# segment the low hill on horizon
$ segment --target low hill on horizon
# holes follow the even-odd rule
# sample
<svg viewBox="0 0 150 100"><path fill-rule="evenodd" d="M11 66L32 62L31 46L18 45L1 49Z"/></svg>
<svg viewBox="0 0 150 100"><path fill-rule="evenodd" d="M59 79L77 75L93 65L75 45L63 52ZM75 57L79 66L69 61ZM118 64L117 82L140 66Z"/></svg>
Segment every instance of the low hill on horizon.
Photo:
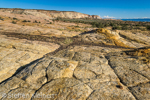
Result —
<svg viewBox="0 0 150 100"><path fill-rule="evenodd" d="M39 13L43 14L51 19L60 17L63 18L88 18L101 19L100 16L96 15L83 14L83 13L72 11L64 11L50 10L36 9L28 9L14 8L0 8L0 11L5 12L7 12L16 14L31 15L35 15L36 16L41 14Z"/></svg>

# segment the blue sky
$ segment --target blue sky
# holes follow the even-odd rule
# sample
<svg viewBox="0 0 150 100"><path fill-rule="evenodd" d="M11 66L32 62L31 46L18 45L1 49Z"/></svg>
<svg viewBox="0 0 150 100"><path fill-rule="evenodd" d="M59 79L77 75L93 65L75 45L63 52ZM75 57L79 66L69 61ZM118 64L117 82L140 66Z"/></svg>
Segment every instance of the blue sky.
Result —
<svg viewBox="0 0 150 100"><path fill-rule="evenodd" d="M94 15L100 15L101 17L122 18L141 18L146 17L150 18L150 0L0 0L0 8L15 8L32 9L40 9L51 10L68 11L75 11L87 14Z"/></svg>

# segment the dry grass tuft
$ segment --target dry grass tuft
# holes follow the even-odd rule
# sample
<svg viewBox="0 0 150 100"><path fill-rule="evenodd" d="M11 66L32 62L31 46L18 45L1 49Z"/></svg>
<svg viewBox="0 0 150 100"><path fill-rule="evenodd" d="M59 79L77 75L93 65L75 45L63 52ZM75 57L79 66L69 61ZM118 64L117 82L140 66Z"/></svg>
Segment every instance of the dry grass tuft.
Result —
<svg viewBox="0 0 150 100"><path fill-rule="evenodd" d="M69 44L73 42L73 40L69 38L66 38L63 43L65 44Z"/></svg>

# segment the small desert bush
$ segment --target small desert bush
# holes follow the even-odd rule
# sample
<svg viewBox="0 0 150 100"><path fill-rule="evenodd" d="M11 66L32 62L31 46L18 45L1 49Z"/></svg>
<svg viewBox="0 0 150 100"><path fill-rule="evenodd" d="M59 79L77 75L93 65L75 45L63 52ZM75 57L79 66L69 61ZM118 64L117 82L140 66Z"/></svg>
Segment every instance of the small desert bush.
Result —
<svg viewBox="0 0 150 100"><path fill-rule="evenodd" d="M73 26L79 28L78 24L77 26Z"/></svg>
<svg viewBox="0 0 150 100"><path fill-rule="evenodd" d="M113 25L112 30L117 30L115 29L120 30L122 29L122 28L118 26L114 26Z"/></svg>
<svg viewBox="0 0 150 100"><path fill-rule="evenodd" d="M13 20L19 20L17 18L13 17Z"/></svg>
<svg viewBox="0 0 150 100"><path fill-rule="evenodd" d="M53 21L57 21L70 22L77 23L75 24L81 23L88 24L92 25L92 27L102 28L107 27L112 27L113 29L126 30L130 30L135 29L144 30L140 28L140 29L138 28L142 26L143 27L147 28L149 31L150 22L142 22L128 21L114 20L110 20L96 19L87 19L83 18L77 19L61 18L56 18L58 19L54 19Z"/></svg>
<svg viewBox="0 0 150 100"><path fill-rule="evenodd" d="M0 20L4 21L4 19L0 17Z"/></svg>
<svg viewBox="0 0 150 100"><path fill-rule="evenodd" d="M146 30L150 30L150 26L145 27L148 29Z"/></svg>
<svg viewBox="0 0 150 100"><path fill-rule="evenodd" d="M29 20L24 20L21 22L32 22Z"/></svg>
<svg viewBox="0 0 150 100"><path fill-rule="evenodd" d="M126 26L122 26L122 30L127 30L130 29Z"/></svg>
<svg viewBox="0 0 150 100"><path fill-rule="evenodd" d="M29 22L27 20L23 20L22 22Z"/></svg>
<svg viewBox="0 0 150 100"><path fill-rule="evenodd" d="M57 30L63 31L65 29L59 29Z"/></svg>
<svg viewBox="0 0 150 100"><path fill-rule="evenodd" d="M34 22L34 23L38 23L36 19Z"/></svg>
<svg viewBox="0 0 150 100"><path fill-rule="evenodd" d="M18 22L12 21L13 24L16 24Z"/></svg>

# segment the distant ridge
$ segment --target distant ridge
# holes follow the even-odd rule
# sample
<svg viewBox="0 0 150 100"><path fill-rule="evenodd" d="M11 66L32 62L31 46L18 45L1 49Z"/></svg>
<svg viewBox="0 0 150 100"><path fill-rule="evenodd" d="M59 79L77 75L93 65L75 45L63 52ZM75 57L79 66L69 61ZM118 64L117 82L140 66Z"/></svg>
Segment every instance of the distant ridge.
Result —
<svg viewBox="0 0 150 100"><path fill-rule="evenodd" d="M59 18L57 17L66 18L90 18L97 19L101 19L100 16L96 15L90 15L78 12L72 11L63 11L51 10L37 9L29 9L15 8L0 8L0 11L13 13L18 14L34 15L37 16L35 15L40 15L40 13L45 14L49 17L52 18Z"/></svg>
<svg viewBox="0 0 150 100"><path fill-rule="evenodd" d="M64 11L52 10L39 9L28 9L16 8L0 8L1 9L10 9L23 10L37 10L48 11L52 11L65 12L77 12L75 11ZM83 12L83 14L84 14L84 13Z"/></svg>

